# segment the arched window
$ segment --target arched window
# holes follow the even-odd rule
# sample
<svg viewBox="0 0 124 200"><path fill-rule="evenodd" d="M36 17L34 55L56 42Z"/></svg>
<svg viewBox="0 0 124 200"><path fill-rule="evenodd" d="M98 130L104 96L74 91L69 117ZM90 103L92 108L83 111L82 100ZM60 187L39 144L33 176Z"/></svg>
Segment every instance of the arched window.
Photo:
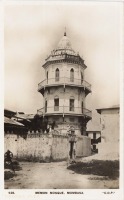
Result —
<svg viewBox="0 0 124 200"><path fill-rule="evenodd" d="M70 97L69 104L69 111L74 111L74 97Z"/></svg>
<svg viewBox="0 0 124 200"><path fill-rule="evenodd" d="M74 82L74 71L73 67L70 71L70 81L73 82Z"/></svg>
<svg viewBox="0 0 124 200"><path fill-rule="evenodd" d="M45 99L45 114L47 111L47 99Z"/></svg>
<svg viewBox="0 0 124 200"><path fill-rule="evenodd" d="M47 84L48 82L48 70L47 72Z"/></svg>
<svg viewBox="0 0 124 200"><path fill-rule="evenodd" d="M83 73L81 71L81 85L83 82Z"/></svg>
<svg viewBox="0 0 124 200"><path fill-rule="evenodd" d="M60 97L56 96L54 98L54 111L59 111L59 98Z"/></svg>
<svg viewBox="0 0 124 200"><path fill-rule="evenodd" d="M55 72L55 81L59 81L59 69L57 68Z"/></svg>

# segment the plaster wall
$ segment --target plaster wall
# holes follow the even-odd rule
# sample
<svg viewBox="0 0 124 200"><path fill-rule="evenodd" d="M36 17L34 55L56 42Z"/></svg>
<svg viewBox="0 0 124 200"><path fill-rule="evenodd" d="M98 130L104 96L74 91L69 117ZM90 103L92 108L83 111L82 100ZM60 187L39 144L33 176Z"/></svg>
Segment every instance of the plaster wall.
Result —
<svg viewBox="0 0 124 200"><path fill-rule="evenodd" d="M68 143L67 136L58 136L54 135L53 137L52 152L52 159L55 160L60 160L61 157L61 160L67 159L69 150L68 151L69 146L68 148Z"/></svg>
<svg viewBox="0 0 124 200"><path fill-rule="evenodd" d="M76 149L77 155L77 156L81 156L79 157L85 156L83 157L88 156L92 155L91 154L91 139L89 137L85 136L81 136L77 138L77 142L76 147L77 151Z"/></svg>
<svg viewBox="0 0 124 200"><path fill-rule="evenodd" d="M84 77L84 68L81 66L77 64L66 63L62 63L58 64L60 63L54 63L56 64L52 64L48 66L45 70L46 77L47 79L47 71L48 73L48 79L55 79L55 71L58 67L59 71L59 74L60 78L63 77L70 77L70 71L73 67L74 71L74 78L77 79L81 79L81 71L83 75L83 79Z"/></svg>
<svg viewBox="0 0 124 200"><path fill-rule="evenodd" d="M61 160L68 158L69 152L69 145L68 136L58 135L54 133L52 136L52 134L48 134L32 133L33 132L29 133L25 139L22 137L18 135L11 133L5 134L5 139L4 137L5 144L4 149L5 153L8 149L13 152L14 156L22 160L31 161L43 161L45 162ZM90 138L83 136L78 139L78 136L77 138L76 149L77 147L76 154L78 156L89 156L90 154L91 149L90 142Z"/></svg>
<svg viewBox="0 0 124 200"><path fill-rule="evenodd" d="M16 133L15 134L7 132L6 135L4 132L5 137L4 138L4 151L7 152L5 151L9 150L14 153L13 154L13 155L17 155L17 141L18 137Z"/></svg>
<svg viewBox="0 0 124 200"><path fill-rule="evenodd" d="M119 111L118 109L115 109L111 110L105 110L105 111L103 110L101 114L101 136L104 140L106 142L118 142L119 140Z"/></svg>
<svg viewBox="0 0 124 200"><path fill-rule="evenodd" d="M110 109L101 111L101 143L98 144L99 152L100 154L104 154L113 153L113 156L116 153L120 154L119 153L119 139L120 141L119 134L119 128L120 130L119 121L119 109L113 109L109 110Z"/></svg>
<svg viewBox="0 0 124 200"><path fill-rule="evenodd" d="M118 154L118 158L119 156L119 142L100 142L102 143L98 143L98 147L99 153L100 155L104 154L103 155L111 154L113 156L116 154Z"/></svg>
<svg viewBox="0 0 124 200"><path fill-rule="evenodd" d="M69 107L69 100L70 98L74 98L74 104L75 108L77 107L81 108L82 104L82 100L83 101L84 107L85 109L85 92L79 90L78 88L74 87L73 88L69 87L66 86L65 91L64 93L64 87L60 86L56 87L58 88L55 87L54 89L54 87L49 89L49 91L47 90L45 91L44 96L44 107L45 105L45 100L47 100L47 107L51 107L54 108L54 98L58 97L59 99L59 105L60 107L64 105L65 106Z"/></svg>

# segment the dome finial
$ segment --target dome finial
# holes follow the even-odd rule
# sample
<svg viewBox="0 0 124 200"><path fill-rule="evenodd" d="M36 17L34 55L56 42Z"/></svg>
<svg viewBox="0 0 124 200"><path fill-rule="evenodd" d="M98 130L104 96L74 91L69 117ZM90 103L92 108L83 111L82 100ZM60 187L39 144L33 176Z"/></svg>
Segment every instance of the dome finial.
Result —
<svg viewBox="0 0 124 200"><path fill-rule="evenodd" d="M65 29L64 36L66 36L66 26Z"/></svg>

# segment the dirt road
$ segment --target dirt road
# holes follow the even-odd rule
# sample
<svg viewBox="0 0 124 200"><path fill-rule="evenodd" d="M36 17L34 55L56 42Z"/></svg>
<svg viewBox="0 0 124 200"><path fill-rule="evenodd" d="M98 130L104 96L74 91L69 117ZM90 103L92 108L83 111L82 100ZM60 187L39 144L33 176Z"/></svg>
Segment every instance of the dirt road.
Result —
<svg viewBox="0 0 124 200"><path fill-rule="evenodd" d="M20 162L20 166L22 167L22 170L18 171L16 171L16 176L13 178L9 180L5 181L5 189L24 189L22 188L29 189L101 189L118 188L119 181L117 180L105 180L100 177L93 175L83 175L75 173L72 171L67 169L67 162L63 161L63 162L43 163L42 163Z"/></svg>

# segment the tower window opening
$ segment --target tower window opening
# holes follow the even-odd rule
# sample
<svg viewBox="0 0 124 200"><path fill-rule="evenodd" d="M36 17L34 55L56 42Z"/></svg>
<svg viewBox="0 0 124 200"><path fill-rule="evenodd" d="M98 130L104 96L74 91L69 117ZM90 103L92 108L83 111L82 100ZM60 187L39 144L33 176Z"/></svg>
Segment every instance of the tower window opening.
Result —
<svg viewBox="0 0 124 200"><path fill-rule="evenodd" d="M83 73L81 71L81 85L83 82Z"/></svg>
<svg viewBox="0 0 124 200"><path fill-rule="evenodd" d="M71 98L70 101L69 109L70 111L74 111L74 99Z"/></svg>
<svg viewBox="0 0 124 200"><path fill-rule="evenodd" d="M47 100L45 100L45 114L47 111Z"/></svg>
<svg viewBox="0 0 124 200"><path fill-rule="evenodd" d="M48 83L48 70L47 72L47 85Z"/></svg>
<svg viewBox="0 0 124 200"><path fill-rule="evenodd" d="M54 99L54 111L59 111L59 99L60 98L56 97Z"/></svg>
<svg viewBox="0 0 124 200"><path fill-rule="evenodd" d="M70 71L70 81L73 82L74 82L74 71L73 67Z"/></svg>
<svg viewBox="0 0 124 200"><path fill-rule="evenodd" d="M57 68L55 72L55 81L59 81L59 69Z"/></svg>
<svg viewBox="0 0 124 200"><path fill-rule="evenodd" d="M84 105L83 100L81 104L82 113L84 113Z"/></svg>

